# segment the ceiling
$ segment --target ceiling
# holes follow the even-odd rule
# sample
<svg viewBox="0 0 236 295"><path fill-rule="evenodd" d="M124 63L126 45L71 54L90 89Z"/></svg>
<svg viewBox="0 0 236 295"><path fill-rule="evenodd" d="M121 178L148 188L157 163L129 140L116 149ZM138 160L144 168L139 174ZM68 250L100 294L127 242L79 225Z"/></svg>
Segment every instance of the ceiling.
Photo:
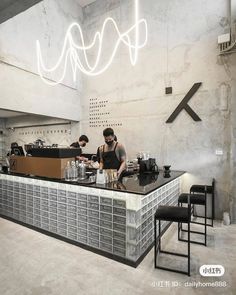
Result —
<svg viewBox="0 0 236 295"><path fill-rule="evenodd" d="M13 17L22 12L33 6L38 3L42 1L43 0L0 0L0 23L2 23Z"/></svg>
<svg viewBox="0 0 236 295"><path fill-rule="evenodd" d="M42 1L43 0L0 0L0 24L4 22L22 12L33 6L38 3ZM97 0L74 0L78 2L81 7L85 7L85 6L90 4L96 1Z"/></svg>
<svg viewBox="0 0 236 295"><path fill-rule="evenodd" d="M96 1L97 0L77 0L77 1L81 7L84 7Z"/></svg>
<svg viewBox="0 0 236 295"><path fill-rule="evenodd" d="M12 111L4 110L0 109L0 118L7 118L19 116L25 115L25 113L16 112Z"/></svg>

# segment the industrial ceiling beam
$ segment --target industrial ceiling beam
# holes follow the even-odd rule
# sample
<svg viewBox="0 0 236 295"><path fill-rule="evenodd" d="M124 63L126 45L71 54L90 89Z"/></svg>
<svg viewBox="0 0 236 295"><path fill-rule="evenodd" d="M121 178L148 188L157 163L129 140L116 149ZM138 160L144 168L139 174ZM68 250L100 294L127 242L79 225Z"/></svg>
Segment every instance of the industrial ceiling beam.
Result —
<svg viewBox="0 0 236 295"><path fill-rule="evenodd" d="M42 1L43 0L1 0L0 3L0 24L4 22L22 12L28 9L38 3Z"/></svg>

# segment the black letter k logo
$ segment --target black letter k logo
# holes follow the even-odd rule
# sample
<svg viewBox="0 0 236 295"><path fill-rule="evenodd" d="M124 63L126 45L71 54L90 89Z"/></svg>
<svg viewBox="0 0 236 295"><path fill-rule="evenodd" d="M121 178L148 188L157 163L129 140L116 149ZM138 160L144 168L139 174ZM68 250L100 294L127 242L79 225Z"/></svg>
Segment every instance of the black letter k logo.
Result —
<svg viewBox="0 0 236 295"><path fill-rule="evenodd" d="M195 83L177 107L171 115L166 122L167 123L172 123L183 109L191 116L194 121L201 121L200 117L196 114L188 104L189 101L197 91L201 85L202 84L200 81L199 83Z"/></svg>

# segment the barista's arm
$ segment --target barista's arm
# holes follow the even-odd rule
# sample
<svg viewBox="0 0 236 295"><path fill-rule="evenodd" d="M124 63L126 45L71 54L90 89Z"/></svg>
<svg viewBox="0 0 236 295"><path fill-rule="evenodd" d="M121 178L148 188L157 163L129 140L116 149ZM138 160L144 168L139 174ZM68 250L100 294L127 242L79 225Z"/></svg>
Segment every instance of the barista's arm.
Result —
<svg viewBox="0 0 236 295"><path fill-rule="evenodd" d="M103 169L103 162L102 151L102 147L100 147L99 150L100 163L99 164L99 169Z"/></svg>
<svg viewBox="0 0 236 295"><path fill-rule="evenodd" d="M124 145L119 144L118 148L119 156L121 163L119 170L117 171L118 177L120 176L122 172L126 169L126 152L123 146Z"/></svg>
<svg viewBox="0 0 236 295"><path fill-rule="evenodd" d="M100 160L99 167L100 170L103 169L103 162L104 161Z"/></svg>
<svg viewBox="0 0 236 295"><path fill-rule="evenodd" d="M81 156L76 156L76 160L87 162L88 162L88 158Z"/></svg>
<svg viewBox="0 0 236 295"><path fill-rule="evenodd" d="M117 172L118 178L120 176L122 172L126 169L126 159L125 156L122 160L121 158L121 164L119 170Z"/></svg>

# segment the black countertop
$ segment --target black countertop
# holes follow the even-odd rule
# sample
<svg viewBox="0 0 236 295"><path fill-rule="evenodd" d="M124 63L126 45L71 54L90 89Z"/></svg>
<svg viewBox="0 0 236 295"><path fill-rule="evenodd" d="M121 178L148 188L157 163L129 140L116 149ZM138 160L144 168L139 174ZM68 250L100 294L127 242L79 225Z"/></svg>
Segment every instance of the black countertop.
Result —
<svg viewBox="0 0 236 295"><path fill-rule="evenodd" d="M95 188L109 190L145 195L159 188L175 179L179 177L185 173L185 171L173 171L166 175L162 170L158 174L154 173L146 174L136 174L128 176L122 178L121 181L117 181L105 184L88 183L84 182L70 182L63 180L49 178L32 176L28 175L13 173L8 173L8 174L0 172L2 174L16 176L36 179L41 180L50 181L75 185L80 185Z"/></svg>
<svg viewBox="0 0 236 295"><path fill-rule="evenodd" d="M171 171L169 175L163 174L165 173L161 170L159 174L150 173L152 174L136 174L122 178L122 180L118 182L114 182L102 185L100 184L96 184L90 186L94 187L113 190L144 195L148 194L153 191L161 187L175 179L179 177L185 173L185 171Z"/></svg>

